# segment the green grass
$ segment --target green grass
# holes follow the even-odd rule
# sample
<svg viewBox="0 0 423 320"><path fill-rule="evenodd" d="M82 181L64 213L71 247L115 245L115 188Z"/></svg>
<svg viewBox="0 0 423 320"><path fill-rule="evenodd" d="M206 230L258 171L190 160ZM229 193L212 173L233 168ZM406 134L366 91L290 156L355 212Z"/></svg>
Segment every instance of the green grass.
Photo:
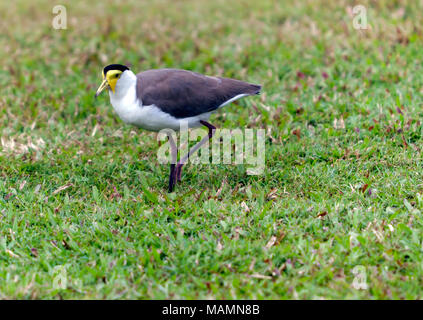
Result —
<svg viewBox="0 0 423 320"><path fill-rule="evenodd" d="M8 13L0 21L0 143L0 298L49 299L95 298L188 299L298 299L422 299L423 278L423 200L422 147L423 85L422 54L422 1L361 1L368 9L369 30L353 30L351 12L354 1L206 1L188 0L184 1L131 1L121 4L107 0L88 5L81 1L60 1L68 10L68 30L54 30L51 26L53 5L48 1L2 1L0 11ZM101 68L108 63L129 63L135 71L164 67L184 68L207 74L232 77L263 84L263 94L226 107L210 119L219 128L267 128L265 173L248 177L245 165L187 165L176 193L166 193L169 166L159 164L155 155L158 147L155 134L127 126L116 117L106 94L94 102L93 95L101 80ZM356 290L353 286L355 266L365 267L368 290ZM53 285L60 273L67 279L65 288Z"/></svg>

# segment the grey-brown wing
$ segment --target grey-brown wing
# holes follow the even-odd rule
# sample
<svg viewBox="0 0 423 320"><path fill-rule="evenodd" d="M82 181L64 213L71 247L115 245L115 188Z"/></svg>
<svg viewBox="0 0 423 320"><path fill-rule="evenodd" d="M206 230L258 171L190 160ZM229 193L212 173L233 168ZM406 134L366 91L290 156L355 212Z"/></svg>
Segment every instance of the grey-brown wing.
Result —
<svg viewBox="0 0 423 320"><path fill-rule="evenodd" d="M141 72L137 76L137 95L142 101L143 105L150 105L154 104L165 112L177 118L182 118L195 116L207 112L213 111L229 100L241 94L250 95L259 93L261 86L248 83L233 79L206 76L201 74L185 70L173 69L158 69Z"/></svg>

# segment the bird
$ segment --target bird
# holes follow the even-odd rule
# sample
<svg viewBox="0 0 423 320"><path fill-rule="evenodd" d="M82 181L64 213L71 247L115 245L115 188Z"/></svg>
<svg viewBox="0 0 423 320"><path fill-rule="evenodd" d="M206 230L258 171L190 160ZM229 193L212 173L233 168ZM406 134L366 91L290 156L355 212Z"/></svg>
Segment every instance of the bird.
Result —
<svg viewBox="0 0 423 320"><path fill-rule="evenodd" d="M205 143L213 137L216 127L207 121L213 112L234 101L244 97L260 94L262 86L234 79L216 76L209 76L188 70L168 68L146 70L136 74L127 66L122 64L111 64L104 67L102 71L103 80L96 92L95 99L105 90L108 90L111 104L117 114L123 122L148 131L157 131L168 129L179 131L182 123L187 124L189 128L204 126L208 129L208 135L199 142L183 157L177 162L176 157L178 150L175 142L172 137L168 135L173 159L170 166L168 192L173 192L177 181L181 181L181 175L182 167L191 155Z"/></svg>

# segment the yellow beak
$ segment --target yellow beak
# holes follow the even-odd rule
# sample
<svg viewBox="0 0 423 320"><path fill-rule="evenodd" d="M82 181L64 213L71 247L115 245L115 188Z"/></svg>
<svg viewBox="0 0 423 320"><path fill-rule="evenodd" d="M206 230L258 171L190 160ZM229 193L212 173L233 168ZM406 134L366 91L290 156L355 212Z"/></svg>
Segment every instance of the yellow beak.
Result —
<svg viewBox="0 0 423 320"><path fill-rule="evenodd" d="M104 79L102 83L98 89L97 90L96 95L95 93L95 98L97 98L103 90L109 87L109 85L107 79Z"/></svg>

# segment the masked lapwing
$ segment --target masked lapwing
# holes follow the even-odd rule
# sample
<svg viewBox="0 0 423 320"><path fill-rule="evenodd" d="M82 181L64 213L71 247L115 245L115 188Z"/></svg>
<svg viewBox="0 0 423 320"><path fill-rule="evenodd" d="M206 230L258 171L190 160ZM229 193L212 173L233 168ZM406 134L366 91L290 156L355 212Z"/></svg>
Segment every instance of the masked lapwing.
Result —
<svg viewBox="0 0 423 320"><path fill-rule="evenodd" d="M156 69L144 71L135 75L127 66L119 64L110 64L103 69L103 81L95 94L96 98L104 89L108 89L111 103L118 116L126 123L151 131L159 131L163 129L171 129L177 131L181 128L182 123L189 128L203 126L207 127L209 134L191 149L186 155L176 162L177 146L169 134L169 138L173 160L170 166L170 172L168 190L172 193L176 181L180 181L182 167L191 155L212 137L216 127L207 122L211 113L236 100L246 96L255 95L260 93L261 86L229 78L208 76L190 71L178 69Z"/></svg>

